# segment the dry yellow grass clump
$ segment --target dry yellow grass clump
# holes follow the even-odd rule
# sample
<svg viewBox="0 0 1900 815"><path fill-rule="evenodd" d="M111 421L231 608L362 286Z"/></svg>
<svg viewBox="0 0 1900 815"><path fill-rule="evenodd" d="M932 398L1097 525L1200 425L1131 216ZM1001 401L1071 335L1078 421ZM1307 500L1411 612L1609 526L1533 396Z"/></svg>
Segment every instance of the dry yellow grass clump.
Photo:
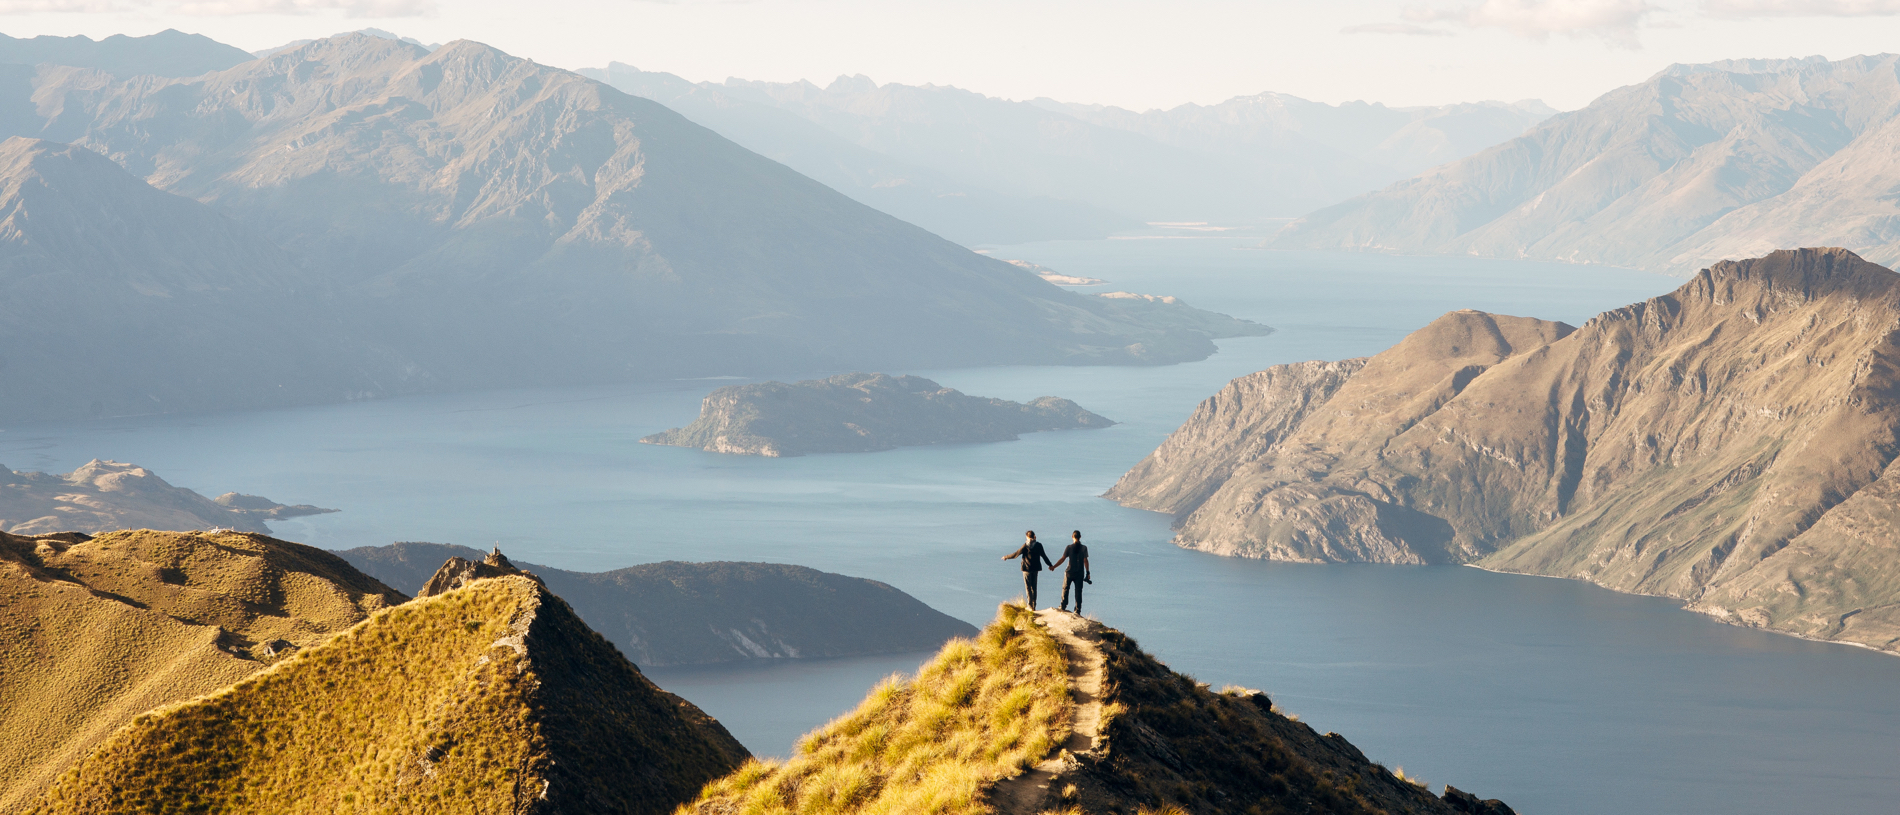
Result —
<svg viewBox="0 0 1900 815"><path fill-rule="evenodd" d="M67 772L40 801L34 813L460 813L567 812L665 813L744 759L743 748L691 706L657 688L533 579L507 575L379 612L367 621L216 694L141 715Z"/></svg>
<svg viewBox="0 0 1900 815"><path fill-rule="evenodd" d="M76 535L24 537L0 533L0 812L17 811L112 731L148 709L214 691L259 670L269 661L258 645L278 639L305 647L358 623L375 611L405 599L328 552L259 535L137 531L112 532L95 538Z"/></svg>
<svg viewBox="0 0 1900 815"><path fill-rule="evenodd" d="M998 618L974 639L954 639L909 682L895 676L876 687L856 710L805 737L793 758L783 763L752 760L735 773L708 786L682 813L765 815L780 813L891 813L895 815L990 812L980 797L985 788L1042 758L1067 738L1072 712L1065 661L1058 645L1022 606L1003 605Z"/></svg>

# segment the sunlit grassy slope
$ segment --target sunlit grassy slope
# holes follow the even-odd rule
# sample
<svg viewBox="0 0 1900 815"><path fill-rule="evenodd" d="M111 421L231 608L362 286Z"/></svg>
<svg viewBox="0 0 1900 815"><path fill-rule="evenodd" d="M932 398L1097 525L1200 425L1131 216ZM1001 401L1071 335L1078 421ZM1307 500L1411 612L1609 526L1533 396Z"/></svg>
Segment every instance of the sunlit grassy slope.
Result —
<svg viewBox="0 0 1900 815"><path fill-rule="evenodd" d="M373 612L406 599L326 551L256 535L140 531L111 532L91 539L75 535L23 537L0 533L0 812L18 812L73 762L138 713L222 688L262 668L271 660L259 646L277 639L305 647L363 620Z"/></svg>
<svg viewBox="0 0 1900 815"><path fill-rule="evenodd" d="M1217 692L1161 664L1120 631L1087 622L1069 643L1068 658L1102 660L1101 720L1091 749L1044 763L1068 737L1078 709L1071 700L1064 650L1024 609L1008 604L976 640L954 640L911 681L891 680L876 687L858 709L807 736L788 762L753 761L709 786L677 815L839 815L862 813L943 813L1183 815L1277 815L1281 813L1333 813L1337 815L1451 815L1462 812L1418 783L1369 760L1339 734L1322 734L1274 710L1264 694L1238 689ZM1038 762L1052 777L1005 793L997 783Z"/></svg>
<svg viewBox="0 0 1900 815"><path fill-rule="evenodd" d="M530 578L509 576L478 581L470 586L381 611L353 628L218 693L142 715L63 776L41 801L35 813L665 813L692 797L705 783L738 767L747 754L718 724L684 701L653 686L608 643L584 625L563 602Z"/></svg>
<svg viewBox="0 0 1900 815"><path fill-rule="evenodd" d="M857 709L807 736L787 762L751 761L735 773L706 787L699 800L681 811L703 815L746 813L887 813L898 815L937 813L981 813L991 811L981 800L983 789L1043 757L1067 737L1071 711L1066 664L1056 643L1020 606L1004 605L997 619L974 639L953 640L911 680L890 679L876 687Z"/></svg>

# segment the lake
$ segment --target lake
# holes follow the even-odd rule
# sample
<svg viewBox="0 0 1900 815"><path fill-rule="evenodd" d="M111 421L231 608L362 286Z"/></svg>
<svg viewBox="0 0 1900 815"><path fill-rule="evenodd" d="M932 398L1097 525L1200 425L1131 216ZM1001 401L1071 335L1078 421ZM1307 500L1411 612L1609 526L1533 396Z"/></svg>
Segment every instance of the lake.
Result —
<svg viewBox="0 0 1900 815"><path fill-rule="evenodd" d="M1893 810L1900 784L1900 658L1717 624L1663 599L1616 594L1577 582L1442 567L1310 566L1225 559L1172 547L1168 517L1119 507L1097 497L1228 380L1276 363L1374 354L1447 310L1473 308L1580 323L1596 312L1668 291L1681 281L1617 269L1490 260L1260 251L1243 239L1154 239L1048 243L990 248L991 253L1111 281L1102 289L1162 294L1278 327L1273 336L1222 341L1220 353L1203 362L1154 368L1005 368L909 371L973 394L1020 400L1056 394L1122 423L1108 429L1032 434L1017 442L780 459L737 457L637 444L638 437L691 421L704 394L727 380L420 397L291 410L8 427L0 431L0 461L15 469L68 470L94 457L131 461L208 495L235 490L344 511L274 524L282 537L335 549L413 539L500 548L513 558L567 569L602 570L664 559L785 561L888 582L951 614L980 625L1020 589L1014 564L998 561L1029 528L1054 541L1082 528L1097 567L1087 609L1180 670L1207 682L1260 688L1319 731L1338 730L1374 759L1418 777L1503 799L1524 813L1861 813ZM657 682L704 706L757 753L784 756L798 734L848 709L880 676L916 667L922 654L651 672ZM833 374L787 370L781 380Z"/></svg>

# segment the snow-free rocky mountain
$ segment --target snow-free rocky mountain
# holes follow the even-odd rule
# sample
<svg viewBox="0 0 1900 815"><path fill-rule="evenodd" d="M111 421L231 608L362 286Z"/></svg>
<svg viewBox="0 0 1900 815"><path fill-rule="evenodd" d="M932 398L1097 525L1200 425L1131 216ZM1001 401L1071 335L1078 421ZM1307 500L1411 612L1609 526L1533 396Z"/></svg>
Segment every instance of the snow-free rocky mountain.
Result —
<svg viewBox="0 0 1900 815"><path fill-rule="evenodd" d="M1837 248L1775 252L1763 258L1717 263L1670 294L1598 315L1581 326L1471 311L1452 312L1372 358L1277 366L1233 381L1107 494L1126 505L1176 514L1179 544L1220 554L1307 562L1470 563L1497 570L1586 579L1616 590L1676 597L1721 620L1900 652L1900 577L1893 526L1900 521L1900 275Z"/></svg>
<svg viewBox="0 0 1900 815"><path fill-rule="evenodd" d="M667 105L729 138L880 209L965 244L1099 237L1154 221L1214 221L1228 224L1296 216L1511 138L1553 112L1536 101L1398 109L1358 102L1332 106L1274 93L1145 113L1044 99L1014 102L948 86L878 83L862 75L838 78L822 88L810 82L776 83L735 79L694 84L674 75L615 63L581 73Z"/></svg>
<svg viewBox="0 0 1900 815"><path fill-rule="evenodd" d="M1288 227L1272 244L1280 248L1460 254L1604 264L1687 275L1720 259L1755 257L1788 246L1840 245L1884 264L1900 258L1900 54L1841 59L1740 60L1670 67L1643 83L1613 90L1581 110L1556 116L1512 140L1373 193L1308 215Z"/></svg>
<svg viewBox="0 0 1900 815"><path fill-rule="evenodd" d="M10 394L0 420L306 403L419 391L822 369L1010 364L1155 364L1202 358L1213 352L1212 338L1257 330L1173 302L1132 302L1072 293L878 212L737 145L648 100L466 40L435 49L359 33L328 38L197 78L116 77L93 70L39 66L29 89L32 116L12 118L13 133L76 146L10 142L0 211L12 213L0 238L0 306L12 316L2 376Z"/></svg>

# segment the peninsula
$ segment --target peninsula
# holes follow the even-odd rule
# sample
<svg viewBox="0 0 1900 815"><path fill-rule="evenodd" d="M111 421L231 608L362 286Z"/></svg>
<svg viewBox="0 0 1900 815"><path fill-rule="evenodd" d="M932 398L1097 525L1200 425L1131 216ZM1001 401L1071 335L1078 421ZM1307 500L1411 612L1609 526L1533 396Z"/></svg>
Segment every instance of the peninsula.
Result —
<svg viewBox="0 0 1900 815"><path fill-rule="evenodd" d="M1075 428L1100 428L1116 424L1065 399L1047 396L1023 403L967 395L924 378L873 373L852 373L788 384L777 381L719 388L705 398L699 419L689 426L643 437L642 443L701 448L710 452L777 457L822 453L872 452L907 446L1016 440L1022 433Z"/></svg>

